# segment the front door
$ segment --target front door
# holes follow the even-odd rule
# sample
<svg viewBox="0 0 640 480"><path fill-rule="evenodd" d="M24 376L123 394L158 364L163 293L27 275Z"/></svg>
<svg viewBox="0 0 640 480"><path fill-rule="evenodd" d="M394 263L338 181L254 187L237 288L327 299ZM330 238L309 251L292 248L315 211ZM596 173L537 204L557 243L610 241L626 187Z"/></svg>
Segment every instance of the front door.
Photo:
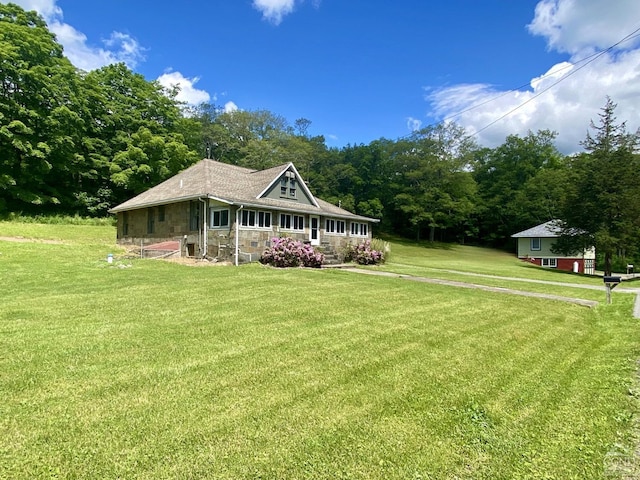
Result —
<svg viewBox="0 0 640 480"><path fill-rule="evenodd" d="M311 245L320 245L320 239L319 234L320 230L319 225L319 217L315 216L310 216L310 239Z"/></svg>

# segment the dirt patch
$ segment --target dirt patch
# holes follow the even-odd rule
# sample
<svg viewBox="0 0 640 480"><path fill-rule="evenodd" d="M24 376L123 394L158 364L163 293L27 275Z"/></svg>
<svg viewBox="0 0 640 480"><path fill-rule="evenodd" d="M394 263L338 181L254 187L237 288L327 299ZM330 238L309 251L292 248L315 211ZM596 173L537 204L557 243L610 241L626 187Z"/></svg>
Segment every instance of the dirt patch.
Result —
<svg viewBox="0 0 640 480"><path fill-rule="evenodd" d="M33 243L54 244L58 244L62 245L66 243L59 240L43 239L39 239L27 238L18 236L14 237L0 236L0 241L16 242L21 243Z"/></svg>
<svg viewBox="0 0 640 480"><path fill-rule="evenodd" d="M233 263L226 261L218 261L203 259L198 259L190 257L174 257L172 258L168 258L158 259L165 261L193 267L200 267L223 266L229 266Z"/></svg>

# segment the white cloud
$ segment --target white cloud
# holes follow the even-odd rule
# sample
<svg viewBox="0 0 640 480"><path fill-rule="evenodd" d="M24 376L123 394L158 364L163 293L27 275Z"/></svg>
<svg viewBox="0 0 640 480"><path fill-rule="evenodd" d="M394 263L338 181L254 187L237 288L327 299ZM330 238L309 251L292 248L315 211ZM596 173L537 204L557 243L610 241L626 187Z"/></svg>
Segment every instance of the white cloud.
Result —
<svg viewBox="0 0 640 480"><path fill-rule="evenodd" d="M296 1L294 0L253 0L253 7L262 12L263 18L276 25L280 24L284 16L290 14L294 9Z"/></svg>
<svg viewBox="0 0 640 480"><path fill-rule="evenodd" d="M583 54L594 49L601 50L613 45L626 34L631 32L637 28L640 11L640 4L635 0L618 0L611 2L599 0L541 0L536 6L534 19L527 27L532 34L547 38L549 48L555 50L572 54ZM620 48L627 48L631 46L627 43ZM638 39L634 39L637 45Z"/></svg>
<svg viewBox="0 0 640 480"><path fill-rule="evenodd" d="M606 49L634 30L639 25L631 26L629 19L640 19L640 1L603 2L596 0L542 0L537 5L534 19L529 27L530 32L547 37L549 48L574 54L569 60L551 66L547 72L530 80L530 89L504 92L486 84L464 84L435 89L427 89L425 97L430 105L432 115L453 120L463 126L471 133L477 133L477 140L482 145L492 147L502 144L509 134L526 135L528 131L547 129L558 132L556 145L563 153L573 153L582 150L579 144L585 138L591 120L597 121L608 95L617 104L616 115L619 122L627 121L628 130L635 131L640 125L640 104L636 101L640 94L640 49L628 42L586 64L580 60L585 53Z"/></svg>
<svg viewBox="0 0 640 480"><path fill-rule="evenodd" d="M176 97L177 101L185 102L190 105L197 105L204 102L208 102L211 98L208 92L195 88L195 84L199 81L199 77L188 78L184 77L182 73L175 71L162 74L157 80L164 88L171 88L176 86L180 89Z"/></svg>
<svg viewBox="0 0 640 480"><path fill-rule="evenodd" d="M239 110L238 106L233 102L231 101L227 101L229 102L226 102L223 109L225 113L230 113Z"/></svg>
<svg viewBox="0 0 640 480"><path fill-rule="evenodd" d="M46 19L62 16L62 11L56 4L56 0L12 0L10 2L18 5L28 11L35 10Z"/></svg>
<svg viewBox="0 0 640 480"><path fill-rule="evenodd" d="M51 32L55 34L59 43L63 45L65 56L77 67L84 70L92 70L113 63L123 62L132 70L140 61L144 60L144 50L135 38L125 33L115 31L111 33L109 38L103 41L103 47L89 44L86 35L63 21L63 10L56 5L56 0L11 0L26 10L35 10L45 19Z"/></svg>
<svg viewBox="0 0 640 480"><path fill-rule="evenodd" d="M408 117L407 120L407 127L410 132L412 132L416 131L420 129L422 125L422 121L418 119L412 117Z"/></svg>

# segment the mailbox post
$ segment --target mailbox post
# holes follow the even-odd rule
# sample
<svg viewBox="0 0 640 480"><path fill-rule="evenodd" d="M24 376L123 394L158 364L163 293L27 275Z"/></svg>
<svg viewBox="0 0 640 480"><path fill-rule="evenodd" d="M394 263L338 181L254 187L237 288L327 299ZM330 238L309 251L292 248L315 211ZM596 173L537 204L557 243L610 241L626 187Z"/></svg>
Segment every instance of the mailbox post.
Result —
<svg viewBox="0 0 640 480"><path fill-rule="evenodd" d="M603 280L606 286L606 290L607 304L611 304L612 303L611 298L611 290L621 282L621 277L619 276L605 276L604 275Z"/></svg>

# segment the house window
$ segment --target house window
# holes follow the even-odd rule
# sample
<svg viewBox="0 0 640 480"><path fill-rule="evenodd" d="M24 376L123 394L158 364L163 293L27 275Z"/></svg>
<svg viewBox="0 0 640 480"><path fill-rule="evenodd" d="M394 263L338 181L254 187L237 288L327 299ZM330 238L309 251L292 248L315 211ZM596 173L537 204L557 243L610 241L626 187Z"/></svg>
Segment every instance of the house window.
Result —
<svg viewBox="0 0 640 480"><path fill-rule="evenodd" d="M229 226L229 209L218 209L220 208L213 209L213 207L210 211L210 228L224 228Z"/></svg>
<svg viewBox="0 0 640 480"><path fill-rule="evenodd" d="M258 225L256 225L260 228L271 228L271 213L269 212L259 211L258 214Z"/></svg>
<svg viewBox="0 0 640 480"><path fill-rule="evenodd" d="M346 225L345 221L341 220L330 219L326 219L325 224L325 232L330 234L334 234L345 235L345 229Z"/></svg>
<svg viewBox="0 0 640 480"><path fill-rule="evenodd" d="M247 227L254 227L256 222L256 211L252 210L242 210L241 215L241 225Z"/></svg>
<svg viewBox="0 0 640 480"><path fill-rule="evenodd" d="M154 233L155 225L155 218L154 213L155 213L153 208L148 208L147 211L147 232L148 234L152 234Z"/></svg>
<svg viewBox="0 0 640 480"><path fill-rule="evenodd" d="M165 220L165 207L166 206L162 205L158 207L158 221L160 222L164 222Z"/></svg>
<svg viewBox="0 0 640 480"><path fill-rule="evenodd" d="M287 230L296 230L300 231L304 230L304 217L299 215L285 214L280 214L280 228Z"/></svg>
<svg viewBox="0 0 640 480"><path fill-rule="evenodd" d="M555 258L542 258L541 260L541 264L543 267L556 268L557 266L557 259Z"/></svg>
<svg viewBox="0 0 640 480"><path fill-rule="evenodd" d="M288 171L283 175L280 181L280 197L293 199L297 199L296 181L294 172Z"/></svg>
<svg viewBox="0 0 640 480"><path fill-rule="evenodd" d="M250 210L242 210L241 219L241 226L246 227L271 228L271 213L269 212Z"/></svg>
<svg viewBox="0 0 640 480"><path fill-rule="evenodd" d="M531 238L530 243L530 249L533 251L537 251L541 250L541 239L539 238Z"/></svg>
<svg viewBox="0 0 640 480"><path fill-rule="evenodd" d="M368 236L368 224L364 223L355 222L351 222L350 227L350 234L354 236Z"/></svg>

